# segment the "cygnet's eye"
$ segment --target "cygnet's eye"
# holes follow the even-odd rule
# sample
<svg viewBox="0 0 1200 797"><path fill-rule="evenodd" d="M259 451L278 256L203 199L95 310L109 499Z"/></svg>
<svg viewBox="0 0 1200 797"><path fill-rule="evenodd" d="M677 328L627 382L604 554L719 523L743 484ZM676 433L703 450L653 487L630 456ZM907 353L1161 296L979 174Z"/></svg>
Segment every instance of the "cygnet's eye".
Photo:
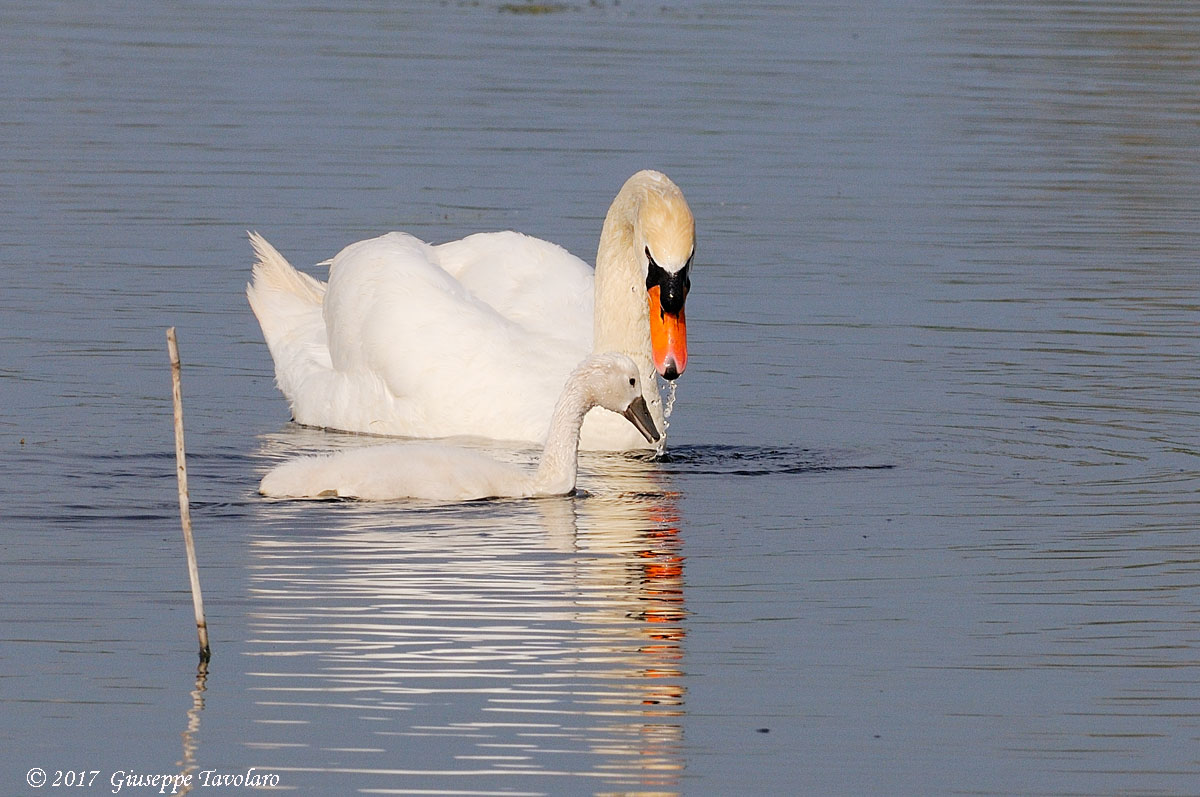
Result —
<svg viewBox="0 0 1200 797"><path fill-rule="evenodd" d="M636 377L630 377L629 382L630 386L634 386L636 381Z"/></svg>

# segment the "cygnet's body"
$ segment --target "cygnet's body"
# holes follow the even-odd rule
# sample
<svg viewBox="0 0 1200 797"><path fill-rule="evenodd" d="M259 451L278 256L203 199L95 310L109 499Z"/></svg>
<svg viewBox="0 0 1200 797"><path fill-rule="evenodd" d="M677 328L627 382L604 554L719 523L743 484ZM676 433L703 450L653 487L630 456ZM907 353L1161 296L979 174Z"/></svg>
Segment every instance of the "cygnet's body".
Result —
<svg viewBox="0 0 1200 797"><path fill-rule="evenodd" d="M587 412L597 405L626 416L651 443L660 437L644 400L638 368L626 354L608 353L593 355L584 360L568 378L554 411L541 461L535 471L495 460L480 452L438 443L380 445L298 458L271 469L261 481L260 494L280 498L354 498L366 500L421 499L440 501L460 501L502 497L521 498L570 494L575 489L580 428Z"/></svg>

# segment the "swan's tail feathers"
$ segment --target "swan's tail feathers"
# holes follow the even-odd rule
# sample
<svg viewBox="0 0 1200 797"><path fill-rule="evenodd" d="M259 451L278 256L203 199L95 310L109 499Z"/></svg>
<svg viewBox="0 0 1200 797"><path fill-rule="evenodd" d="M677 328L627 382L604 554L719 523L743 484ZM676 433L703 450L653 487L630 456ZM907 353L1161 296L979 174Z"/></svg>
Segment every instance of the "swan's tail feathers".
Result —
<svg viewBox="0 0 1200 797"><path fill-rule="evenodd" d="M264 238L256 232L247 233L257 258L253 268L253 288L269 291L285 292L317 305L322 303L326 288L325 284L308 275L297 270Z"/></svg>
<svg viewBox="0 0 1200 797"><path fill-rule="evenodd" d="M312 379L327 376L330 370L328 343L322 312L326 284L295 269L273 246L257 233L251 232L249 236L257 258L253 268L253 281L247 285L246 294L275 363L277 383L291 405L295 416L297 398L304 393L302 384Z"/></svg>
<svg viewBox="0 0 1200 797"><path fill-rule="evenodd" d="M262 328L266 341L275 355L275 346L295 337L301 330L320 320L325 284L295 269L273 246L257 233L251 232L249 236L257 257L253 270L253 281L247 285L247 298Z"/></svg>

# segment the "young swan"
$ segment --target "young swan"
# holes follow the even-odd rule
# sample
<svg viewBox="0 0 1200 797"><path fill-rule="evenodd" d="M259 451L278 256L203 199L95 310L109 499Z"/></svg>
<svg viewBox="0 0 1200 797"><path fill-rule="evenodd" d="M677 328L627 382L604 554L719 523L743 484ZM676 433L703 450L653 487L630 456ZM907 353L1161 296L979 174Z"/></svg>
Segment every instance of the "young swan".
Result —
<svg viewBox="0 0 1200 797"><path fill-rule="evenodd" d="M273 468L262 480L259 491L265 496L281 498L349 498L383 500L406 498L453 501L508 497L519 498L570 494L575 489L580 428L587 411L599 405L627 417L650 443L660 438L643 396L638 368L628 356L614 352L589 356L570 375L555 407L544 451L536 472L495 460L479 452L443 444L386 444L298 458Z"/></svg>

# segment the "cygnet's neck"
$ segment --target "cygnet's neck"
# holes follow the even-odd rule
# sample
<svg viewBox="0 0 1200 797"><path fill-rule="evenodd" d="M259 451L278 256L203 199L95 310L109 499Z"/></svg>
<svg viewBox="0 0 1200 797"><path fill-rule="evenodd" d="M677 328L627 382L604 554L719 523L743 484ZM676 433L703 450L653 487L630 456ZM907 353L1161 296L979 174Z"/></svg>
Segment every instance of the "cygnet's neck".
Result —
<svg viewBox="0 0 1200 797"><path fill-rule="evenodd" d="M568 382L555 407L542 456L532 482L533 496L567 495L573 491L576 483L578 463L579 435L584 416L595 404L582 383L573 379Z"/></svg>

